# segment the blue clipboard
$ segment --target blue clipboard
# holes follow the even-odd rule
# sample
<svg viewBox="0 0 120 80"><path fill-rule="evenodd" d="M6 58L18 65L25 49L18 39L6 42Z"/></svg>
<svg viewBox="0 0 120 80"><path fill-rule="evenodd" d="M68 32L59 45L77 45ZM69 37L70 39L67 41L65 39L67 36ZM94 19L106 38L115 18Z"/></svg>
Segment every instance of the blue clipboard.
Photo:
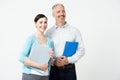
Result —
<svg viewBox="0 0 120 80"><path fill-rule="evenodd" d="M74 42L66 41L64 49L63 56L69 57L76 53L77 47L78 49L78 45L79 43L78 42Z"/></svg>

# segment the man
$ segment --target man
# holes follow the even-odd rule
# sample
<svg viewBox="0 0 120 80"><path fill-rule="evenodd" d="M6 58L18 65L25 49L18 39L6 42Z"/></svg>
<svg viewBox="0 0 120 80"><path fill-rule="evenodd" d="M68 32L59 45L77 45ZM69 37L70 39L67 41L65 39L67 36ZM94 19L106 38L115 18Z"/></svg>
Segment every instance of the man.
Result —
<svg viewBox="0 0 120 80"><path fill-rule="evenodd" d="M46 32L46 36L47 36L53 39L54 43L54 47L55 55L54 65L52 66L51 67L50 75L49 80L75 80L77 79L76 74L75 67L75 63L84 55L85 51L83 42L79 30L74 27L71 26L65 21L66 15L65 9L63 4L55 4L52 8L52 14L55 19L55 25ZM73 55L68 57L64 56L63 55L65 45L66 41L74 42L78 42L79 44L77 50Z"/></svg>

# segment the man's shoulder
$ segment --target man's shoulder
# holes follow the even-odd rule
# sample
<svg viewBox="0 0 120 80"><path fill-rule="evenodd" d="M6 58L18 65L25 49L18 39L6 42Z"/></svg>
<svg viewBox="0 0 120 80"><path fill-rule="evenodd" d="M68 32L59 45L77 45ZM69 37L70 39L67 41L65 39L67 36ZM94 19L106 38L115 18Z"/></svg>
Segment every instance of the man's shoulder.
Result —
<svg viewBox="0 0 120 80"><path fill-rule="evenodd" d="M76 31L75 32L80 30L76 27L71 25L68 25L70 30L72 31Z"/></svg>
<svg viewBox="0 0 120 80"><path fill-rule="evenodd" d="M51 27L47 30L46 30L45 34L46 36L51 38L52 35L55 30L55 29L54 25L53 27Z"/></svg>
<svg viewBox="0 0 120 80"><path fill-rule="evenodd" d="M53 31L54 33L55 27L53 26L49 28L46 32L46 34L51 34Z"/></svg>
<svg viewBox="0 0 120 80"><path fill-rule="evenodd" d="M50 27L47 31L55 30L55 26L51 26L53 27Z"/></svg>

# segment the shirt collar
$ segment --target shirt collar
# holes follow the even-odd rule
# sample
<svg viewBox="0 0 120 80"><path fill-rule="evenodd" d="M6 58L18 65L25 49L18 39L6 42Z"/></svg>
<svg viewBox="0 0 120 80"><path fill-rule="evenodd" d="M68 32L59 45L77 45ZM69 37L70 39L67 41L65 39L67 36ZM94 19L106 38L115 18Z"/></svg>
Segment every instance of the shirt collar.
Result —
<svg viewBox="0 0 120 80"><path fill-rule="evenodd" d="M61 28L65 28L69 25L68 24L66 21L65 25L64 25L61 27L60 27L55 24L55 27L56 29Z"/></svg>

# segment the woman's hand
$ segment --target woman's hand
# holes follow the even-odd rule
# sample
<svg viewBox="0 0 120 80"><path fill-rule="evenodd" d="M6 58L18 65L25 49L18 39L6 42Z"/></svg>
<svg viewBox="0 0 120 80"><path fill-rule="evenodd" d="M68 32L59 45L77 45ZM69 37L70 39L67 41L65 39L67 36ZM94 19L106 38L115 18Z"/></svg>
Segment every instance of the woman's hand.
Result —
<svg viewBox="0 0 120 80"><path fill-rule="evenodd" d="M40 70L45 71L48 69L48 64L40 64L39 66Z"/></svg>
<svg viewBox="0 0 120 80"><path fill-rule="evenodd" d="M50 56L50 64L53 65L53 61L54 55L54 51L51 50L48 52Z"/></svg>

